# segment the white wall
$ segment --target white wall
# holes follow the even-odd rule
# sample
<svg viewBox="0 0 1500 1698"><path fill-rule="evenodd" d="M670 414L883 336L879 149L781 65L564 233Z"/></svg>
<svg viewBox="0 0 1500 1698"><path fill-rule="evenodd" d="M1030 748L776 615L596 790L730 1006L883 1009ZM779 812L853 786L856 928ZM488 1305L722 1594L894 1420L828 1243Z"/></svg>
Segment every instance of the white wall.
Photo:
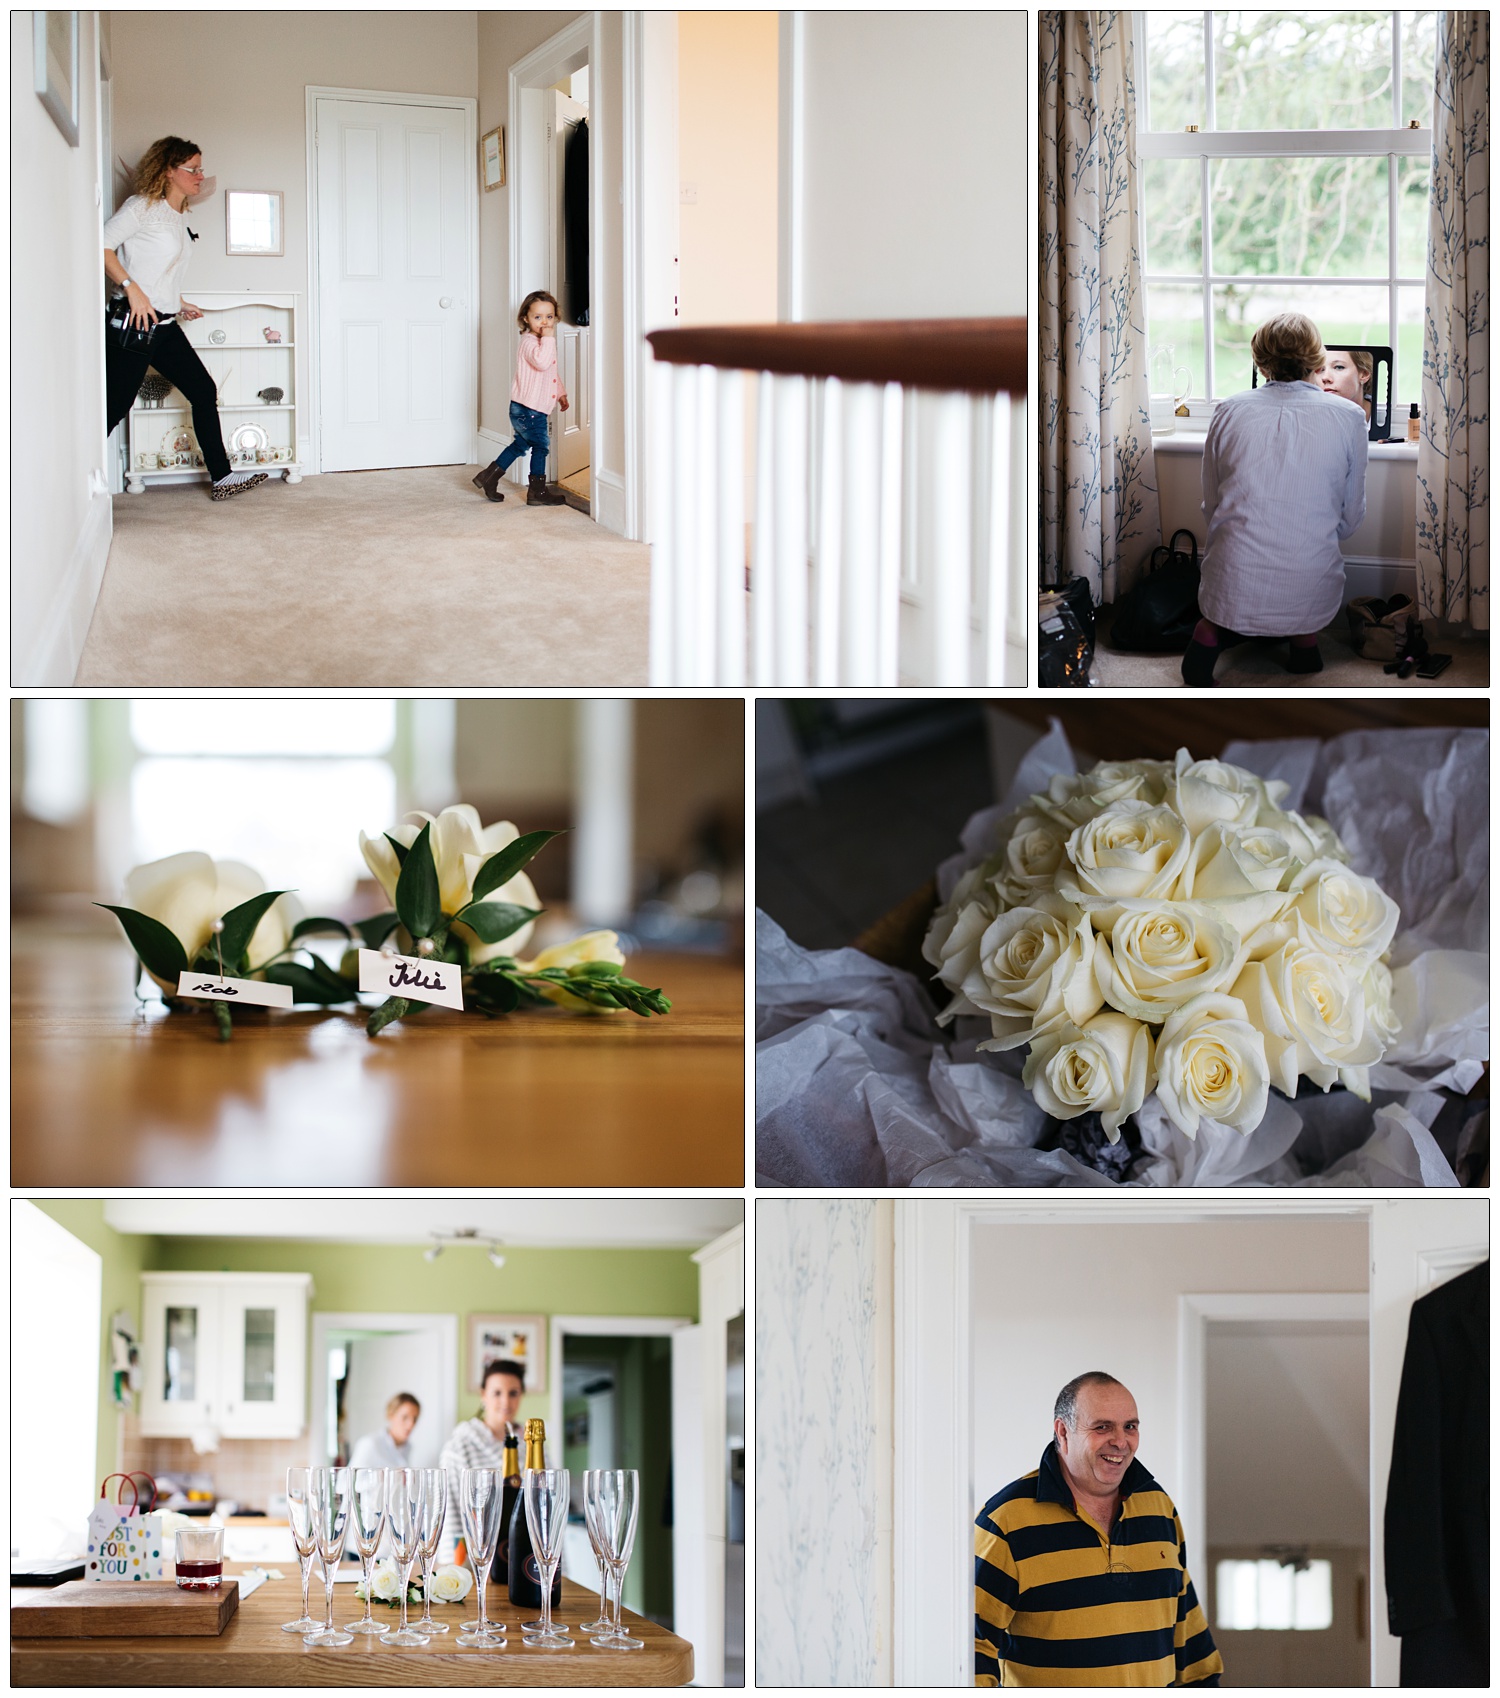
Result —
<svg viewBox="0 0 1500 1698"><path fill-rule="evenodd" d="M386 1404L398 1392L409 1392L420 1401L421 1412L411 1437L411 1467L436 1467L451 1427L444 1428L444 1367L440 1336L432 1330L363 1337L348 1343L349 1367L345 1393L345 1430L351 1445L363 1435L383 1430L386 1424ZM322 1399L326 1387L316 1386L315 1398Z"/></svg>
<svg viewBox="0 0 1500 1698"><path fill-rule="evenodd" d="M1178 1373L1178 1294L1186 1292L1359 1292L1368 1289L1368 1233L1363 1221L1251 1220L1207 1224L1110 1226L980 1225L975 1227L972 1266L975 1435L973 1449L976 1507L1005 1484L1035 1468L1051 1434L1051 1409L1058 1389L1077 1374L1098 1368L1119 1378L1135 1397L1141 1420L1140 1459L1170 1495L1179 1490Z"/></svg>
<svg viewBox="0 0 1500 1698"><path fill-rule="evenodd" d="M11 275L11 457L12 679L17 685L71 685L105 566L112 531L109 495L89 493L90 470L104 470L103 288L98 137L98 13L80 12L80 144L70 147L35 94L32 69L32 12L11 13L11 220L22 241Z"/></svg>
<svg viewBox="0 0 1500 1698"><path fill-rule="evenodd" d="M764 1200L756 1204L756 1673L760 1685L889 1685L891 1681L892 1475L891 1423L892 1215L890 1202L852 1199L832 1201Z"/></svg>
<svg viewBox="0 0 1500 1698"><path fill-rule="evenodd" d="M1028 217L1028 97L1034 74L1026 12L814 11L784 14L782 101L799 103L790 120L803 136L799 215L789 226L783 206L784 263L797 272L781 316L808 319L1025 315L1034 248ZM793 192L783 160L783 198Z"/></svg>

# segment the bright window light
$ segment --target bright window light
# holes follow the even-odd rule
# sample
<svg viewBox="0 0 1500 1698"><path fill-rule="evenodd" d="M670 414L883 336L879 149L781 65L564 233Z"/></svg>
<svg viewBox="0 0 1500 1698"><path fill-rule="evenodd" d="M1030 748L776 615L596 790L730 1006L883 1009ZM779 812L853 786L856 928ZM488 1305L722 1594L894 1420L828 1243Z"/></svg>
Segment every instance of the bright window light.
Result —
<svg viewBox="0 0 1500 1698"><path fill-rule="evenodd" d="M56 825L64 825L80 817L90 801L89 737L89 702L79 699L34 699L24 703L24 771L22 806L27 816Z"/></svg>
<svg viewBox="0 0 1500 1698"><path fill-rule="evenodd" d="M206 699L190 701L135 700L130 703L131 734L137 750L147 755L379 755L390 751L396 735L396 703L390 699L317 700L275 699Z"/></svg>
<svg viewBox="0 0 1500 1698"><path fill-rule="evenodd" d="M1331 1563L1324 1559L1312 1560L1302 1572L1271 1559L1251 1560L1226 1559L1216 1564L1216 1625L1223 1631L1285 1630L1320 1631L1332 1627L1333 1612Z"/></svg>

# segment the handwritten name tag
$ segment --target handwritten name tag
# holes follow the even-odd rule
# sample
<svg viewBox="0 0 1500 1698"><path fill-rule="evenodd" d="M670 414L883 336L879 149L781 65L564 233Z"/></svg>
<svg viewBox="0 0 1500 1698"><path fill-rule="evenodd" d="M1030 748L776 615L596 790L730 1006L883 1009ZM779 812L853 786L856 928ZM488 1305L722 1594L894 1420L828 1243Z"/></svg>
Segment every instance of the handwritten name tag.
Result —
<svg viewBox="0 0 1500 1698"><path fill-rule="evenodd" d="M361 949L359 953L359 987L362 992L376 992L386 996L396 996L462 1010L462 969L456 964Z"/></svg>
<svg viewBox="0 0 1500 1698"><path fill-rule="evenodd" d="M179 976L178 995L235 1004L252 1004L270 1007L290 1008L294 1005L292 987L264 982L184 971Z"/></svg>

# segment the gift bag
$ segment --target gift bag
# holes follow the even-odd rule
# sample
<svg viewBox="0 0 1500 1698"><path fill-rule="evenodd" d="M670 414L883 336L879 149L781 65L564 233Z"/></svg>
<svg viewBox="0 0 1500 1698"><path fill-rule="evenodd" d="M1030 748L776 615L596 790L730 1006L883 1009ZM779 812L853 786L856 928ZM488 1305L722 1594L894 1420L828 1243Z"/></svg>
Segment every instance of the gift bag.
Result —
<svg viewBox="0 0 1500 1698"><path fill-rule="evenodd" d="M157 1496L155 1481L148 1475L111 1474L101 1484L101 1495L89 1518L85 1578L90 1581L161 1580L173 1577L175 1564L163 1513L153 1511ZM115 1479L121 1479L120 1498L129 1487L130 1503L108 1499L108 1485ZM136 1477L150 1482L150 1500L143 1510L140 1504Z"/></svg>

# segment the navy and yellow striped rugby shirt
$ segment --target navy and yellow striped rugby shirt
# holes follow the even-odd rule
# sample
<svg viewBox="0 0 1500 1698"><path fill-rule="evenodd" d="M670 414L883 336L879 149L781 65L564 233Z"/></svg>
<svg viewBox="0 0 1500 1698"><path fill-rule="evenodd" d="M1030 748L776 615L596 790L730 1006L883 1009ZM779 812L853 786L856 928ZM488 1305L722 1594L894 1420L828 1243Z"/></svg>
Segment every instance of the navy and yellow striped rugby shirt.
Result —
<svg viewBox="0 0 1500 1698"><path fill-rule="evenodd" d="M981 1686L1121 1686L1217 1685L1223 1666L1188 1574L1182 1528L1171 1500L1140 1462L1133 1460L1123 1479L1118 1517L1107 1533L1076 1507L1053 1444L1049 1444L1038 1469L1004 1488L987 1502L975 1521L975 1684Z"/></svg>

